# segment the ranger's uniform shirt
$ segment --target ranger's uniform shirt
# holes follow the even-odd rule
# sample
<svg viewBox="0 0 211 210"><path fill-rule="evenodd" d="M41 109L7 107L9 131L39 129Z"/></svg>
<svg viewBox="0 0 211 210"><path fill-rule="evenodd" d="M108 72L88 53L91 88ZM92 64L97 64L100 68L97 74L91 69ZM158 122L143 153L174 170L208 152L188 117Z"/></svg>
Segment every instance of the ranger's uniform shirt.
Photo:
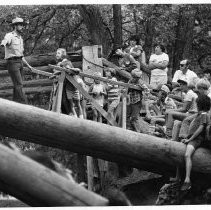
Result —
<svg viewBox="0 0 211 210"><path fill-rule="evenodd" d="M23 40L21 36L19 35L14 31L11 32L6 34L4 38L1 43L5 48L5 59L7 59L13 57L23 57L24 48L23 45Z"/></svg>

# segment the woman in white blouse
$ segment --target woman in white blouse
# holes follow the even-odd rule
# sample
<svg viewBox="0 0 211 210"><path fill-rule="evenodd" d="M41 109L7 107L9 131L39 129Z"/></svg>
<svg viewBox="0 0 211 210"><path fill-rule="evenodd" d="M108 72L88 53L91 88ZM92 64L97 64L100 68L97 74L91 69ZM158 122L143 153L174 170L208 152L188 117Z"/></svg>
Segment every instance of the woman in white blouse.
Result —
<svg viewBox="0 0 211 210"><path fill-rule="evenodd" d="M167 74L168 68L167 68L169 61L169 56L165 53L165 49L163 45L159 44L156 44L155 47L155 53L150 56L149 65L149 69L151 69L151 73L150 86L154 89L155 89L159 86L157 85L167 84Z"/></svg>

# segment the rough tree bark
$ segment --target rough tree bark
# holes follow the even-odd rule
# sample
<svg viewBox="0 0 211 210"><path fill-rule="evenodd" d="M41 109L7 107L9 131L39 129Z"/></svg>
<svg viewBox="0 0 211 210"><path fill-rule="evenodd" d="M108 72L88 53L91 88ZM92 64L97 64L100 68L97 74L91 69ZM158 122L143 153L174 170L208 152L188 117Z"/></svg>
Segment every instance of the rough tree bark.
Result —
<svg viewBox="0 0 211 210"><path fill-rule="evenodd" d="M194 24L195 20L196 10L193 6L192 10L188 5L186 6L181 6L179 10L178 22L176 30L176 39L174 47L173 60L173 68L172 75L178 69L180 60L187 58L191 58L192 49L193 35Z"/></svg>
<svg viewBox="0 0 211 210"><path fill-rule="evenodd" d="M114 4L113 7L113 15L114 31L114 49L117 49L121 47L122 45L122 20L121 9L121 5L119 4Z"/></svg>
<svg viewBox="0 0 211 210"><path fill-rule="evenodd" d="M98 8L96 6L92 5L79 5L78 8L86 26L90 34L90 37L91 45L97 44L95 45L102 45L103 47L103 53L104 57L107 57L111 50L112 46L112 39L110 31L108 27L104 22L100 12Z"/></svg>
<svg viewBox="0 0 211 210"><path fill-rule="evenodd" d="M170 141L152 136L138 133L116 127L94 122L87 120L83 120L65 115L44 110L39 108L2 99L0 99L0 131L1 135L19 139L53 147L61 148L70 151L88 155L110 161L114 161L153 172L167 175L172 172L175 173L175 165L179 165L182 169L184 166L184 157L186 145L178 142ZM207 183L210 184L211 165L210 161L211 157L211 151L204 148L200 148L193 154L193 161L192 176L196 172L207 176Z"/></svg>
<svg viewBox="0 0 211 210"><path fill-rule="evenodd" d="M153 41L154 33L155 35L154 31L155 31L154 25L151 19L149 18L150 19L146 20L145 25L145 31L146 35L145 42L145 48L144 48L146 55L148 61L151 53L151 51Z"/></svg>

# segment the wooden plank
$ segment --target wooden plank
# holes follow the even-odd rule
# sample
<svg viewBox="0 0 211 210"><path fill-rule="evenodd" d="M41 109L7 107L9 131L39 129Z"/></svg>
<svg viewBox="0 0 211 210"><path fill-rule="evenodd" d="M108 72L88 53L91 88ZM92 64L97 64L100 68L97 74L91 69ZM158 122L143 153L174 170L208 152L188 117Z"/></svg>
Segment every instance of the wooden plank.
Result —
<svg viewBox="0 0 211 210"><path fill-rule="evenodd" d="M31 72L41 75L50 77L51 76L54 74L47 72L37 69L36 70L33 66L31 69L28 63L26 63L27 66Z"/></svg>
<svg viewBox="0 0 211 210"><path fill-rule="evenodd" d="M85 73L92 75L96 72L99 72L101 75L102 77L103 73L103 67L101 55L102 55L102 46L100 45L94 45L92 46L86 46L82 47L82 60L83 58L82 65L82 71ZM85 78L85 81L91 84L92 84L94 80L89 78Z"/></svg>
<svg viewBox="0 0 211 210"><path fill-rule="evenodd" d="M53 75L52 73L47 72L33 68L31 69L32 73L34 73L45 76L49 77Z"/></svg>
<svg viewBox="0 0 211 210"><path fill-rule="evenodd" d="M56 112L61 113L62 97L64 83L65 75L66 73L64 72L63 71L59 77L56 92L56 96L53 98L52 111Z"/></svg>
<svg viewBox="0 0 211 210"><path fill-rule="evenodd" d="M122 86L128 88L139 90L144 90L139 86L131 84L118 81L114 81L110 79L107 79L107 78L94 75L92 75L82 72L81 72L78 74L82 77L86 77L100 80L101 81L112 84ZM60 71L65 71L67 73L72 74L73 72L74 71L70 70L74 68L67 69L53 65L49 64L50 67Z"/></svg>
<svg viewBox="0 0 211 210"><path fill-rule="evenodd" d="M95 99L88 94L72 77L68 75L66 75L66 77L68 80L70 82L77 88L84 97L90 101L90 102L100 113L109 123L110 124L116 126L117 126L117 124L114 119L115 118L110 117L106 111L97 103L96 103Z"/></svg>
<svg viewBox="0 0 211 210"><path fill-rule="evenodd" d="M65 72L62 72L62 76L61 74L58 81L58 83L53 82L53 88L51 94L49 108L49 110L54 111L60 113L61 111L62 98L63 85L65 74ZM77 162L77 179L78 183L83 182L85 182L85 172L84 159L84 155L77 154L76 156Z"/></svg>
<svg viewBox="0 0 211 210"><path fill-rule="evenodd" d="M77 163L77 181L78 183L82 182L86 182L86 170L84 162L85 164L85 156L80 154L78 154L76 155Z"/></svg>
<svg viewBox="0 0 211 210"><path fill-rule="evenodd" d="M82 71L87 74L92 75L94 75L95 72L99 72L102 77L103 75L103 70L102 59L100 58L98 58L98 50L99 48L102 55L102 46L95 45L93 46L86 46L82 47L82 60L83 58L82 65ZM95 180L99 180L100 176L96 170L95 169L97 166L97 160L89 156L87 156L87 175L88 185L88 189L94 191L96 190L96 185ZM90 85L91 84L94 82L93 78L89 77L84 77L84 81ZM96 106L99 107L102 109L100 106ZM97 103L94 104L98 105Z"/></svg>

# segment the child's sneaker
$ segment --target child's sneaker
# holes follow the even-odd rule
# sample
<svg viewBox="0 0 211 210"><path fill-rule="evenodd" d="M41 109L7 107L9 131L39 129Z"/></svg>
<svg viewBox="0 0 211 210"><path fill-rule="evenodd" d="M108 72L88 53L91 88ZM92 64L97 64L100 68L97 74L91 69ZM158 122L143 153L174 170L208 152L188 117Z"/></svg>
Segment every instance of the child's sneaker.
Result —
<svg viewBox="0 0 211 210"><path fill-rule="evenodd" d="M191 183L189 182L184 182L181 188L181 191L187 191L191 189Z"/></svg>

